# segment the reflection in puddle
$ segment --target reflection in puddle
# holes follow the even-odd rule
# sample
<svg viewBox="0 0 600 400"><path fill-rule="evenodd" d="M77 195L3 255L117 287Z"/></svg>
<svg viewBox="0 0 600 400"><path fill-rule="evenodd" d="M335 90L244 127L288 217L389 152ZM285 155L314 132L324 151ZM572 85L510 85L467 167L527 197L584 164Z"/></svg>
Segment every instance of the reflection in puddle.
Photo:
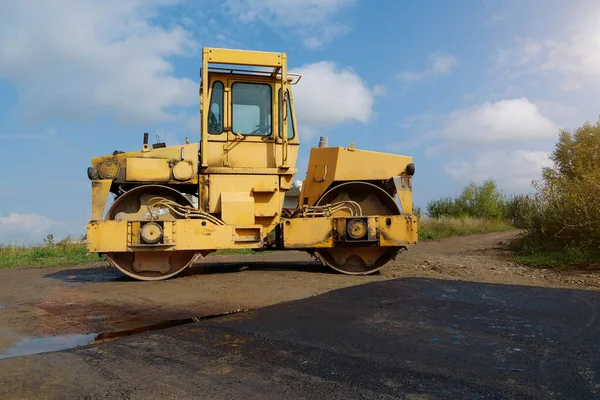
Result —
<svg viewBox="0 0 600 400"><path fill-rule="evenodd" d="M232 314L249 312L249 309L235 309L223 313L207 315L196 317L165 321L155 324L132 329L117 331L99 333L83 334L73 334L23 340L13 347L0 354L0 360L13 357L58 351L64 350L86 345L92 345L106 341L128 336L144 332L159 330L221 317Z"/></svg>
<svg viewBox="0 0 600 400"><path fill-rule="evenodd" d="M87 344L95 338L98 335L94 333L85 335L81 334L74 334L32 339L27 339L20 342L15 346L0 354L0 359L4 359L14 357L63 350L73 348Z"/></svg>

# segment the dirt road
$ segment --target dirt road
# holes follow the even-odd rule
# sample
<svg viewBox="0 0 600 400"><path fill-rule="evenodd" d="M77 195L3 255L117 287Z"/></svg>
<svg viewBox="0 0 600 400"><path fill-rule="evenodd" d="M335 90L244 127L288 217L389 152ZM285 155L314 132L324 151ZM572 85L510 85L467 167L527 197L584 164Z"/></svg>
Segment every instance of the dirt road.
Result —
<svg viewBox="0 0 600 400"><path fill-rule="evenodd" d="M401 277L419 277L494 283L506 283L547 287L565 287L583 289L600 289L600 275L590 273L563 273L522 267L512 263L503 247L516 233L500 233L448 239L442 241L421 243L399 257L375 275L363 277L347 276L331 272L317 263L303 252L283 252L238 256L216 256L207 258L176 279L157 282L137 282L125 277L118 271L103 264L70 267L0 270L0 354L25 339L71 334L89 334L138 328L162 322L225 312L238 309L251 309L312 296L340 288Z"/></svg>

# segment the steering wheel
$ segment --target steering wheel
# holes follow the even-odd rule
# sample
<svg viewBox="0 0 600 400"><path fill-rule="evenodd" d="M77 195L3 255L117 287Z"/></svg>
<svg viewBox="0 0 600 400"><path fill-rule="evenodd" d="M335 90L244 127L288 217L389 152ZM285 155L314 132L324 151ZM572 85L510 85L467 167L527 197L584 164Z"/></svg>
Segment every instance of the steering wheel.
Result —
<svg viewBox="0 0 600 400"><path fill-rule="evenodd" d="M254 135L257 134L266 134L268 131L269 126L263 126L257 125L257 129L256 129L250 133Z"/></svg>

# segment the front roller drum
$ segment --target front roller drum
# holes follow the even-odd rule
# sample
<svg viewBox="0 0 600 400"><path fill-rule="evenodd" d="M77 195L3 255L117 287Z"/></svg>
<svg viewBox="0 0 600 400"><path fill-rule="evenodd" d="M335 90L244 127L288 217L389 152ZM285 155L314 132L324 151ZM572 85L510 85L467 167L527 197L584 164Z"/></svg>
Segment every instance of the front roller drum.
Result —
<svg viewBox="0 0 600 400"><path fill-rule="evenodd" d="M192 262L196 253L195 251L166 251L161 250L157 251L114 252L106 254L107 258L112 265L125 274L137 280L160 280L167 279L176 275L189 266Z"/></svg>
<svg viewBox="0 0 600 400"><path fill-rule="evenodd" d="M146 245L157 246L147 249L124 252L112 252L106 253L106 257L113 266L125 274L137 280L161 280L173 277L191 265L196 255L196 251L190 250L166 250L160 246L163 236L162 226L157 221L173 221L184 217L173 212L168 207L153 209L156 215L151 215L149 205L151 200L159 198L173 201L180 205L187 206L192 206L191 202L181 193L169 187L156 185L148 185L135 188L121 195L112 205L107 213L106 219L121 221L140 221L144 222L140 230L140 237Z"/></svg>
<svg viewBox="0 0 600 400"><path fill-rule="evenodd" d="M369 246L361 246L357 243L353 246L322 248L315 251L316 255L322 262L338 272L350 275L365 275L374 273L396 257L401 248L397 247ZM377 216L400 215L400 210L394 199L386 192L378 186L365 182L347 182L336 186L329 190L317 201L316 205L322 205L331 204L343 201L352 201L359 204L363 216ZM350 220L346 230L348 237L357 238L364 236L367 225L360 219ZM347 209L342 209L332 214L333 217L351 216Z"/></svg>

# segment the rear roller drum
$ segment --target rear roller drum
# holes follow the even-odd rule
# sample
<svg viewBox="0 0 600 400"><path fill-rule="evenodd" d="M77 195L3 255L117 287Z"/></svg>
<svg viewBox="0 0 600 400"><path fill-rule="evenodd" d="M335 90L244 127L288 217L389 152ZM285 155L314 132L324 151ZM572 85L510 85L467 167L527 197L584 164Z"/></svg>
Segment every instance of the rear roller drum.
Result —
<svg viewBox="0 0 600 400"><path fill-rule="evenodd" d="M396 256L401 249L397 247L336 247L316 250L316 254L326 265L339 272L350 275L366 275L376 272ZM400 215L400 210L394 199L382 189L375 185L365 182L348 182L336 186L328 191L318 200L316 205L322 205L334 203L341 201L354 201L360 205L363 215ZM349 210L342 209L333 213L333 217L350 216ZM355 231L358 236L364 227L357 223L356 226L351 226L350 235Z"/></svg>
<svg viewBox="0 0 600 400"><path fill-rule="evenodd" d="M155 250L107 253L106 256L111 264L125 274L138 280L162 280L175 276L191 264L197 252L188 250L179 250L169 251L158 248ZM175 190L168 187L155 185L149 185L135 188L123 194L113 203L108 212L106 219L121 221L129 220L133 221L159 221L180 219L182 216L175 214L168 207L152 208L156 212L151 217L149 205L150 199L162 198L170 200L185 206L192 205L184 195ZM155 244L161 241L163 233L160 224L153 222L149 222L142 227L140 235L147 244Z"/></svg>

